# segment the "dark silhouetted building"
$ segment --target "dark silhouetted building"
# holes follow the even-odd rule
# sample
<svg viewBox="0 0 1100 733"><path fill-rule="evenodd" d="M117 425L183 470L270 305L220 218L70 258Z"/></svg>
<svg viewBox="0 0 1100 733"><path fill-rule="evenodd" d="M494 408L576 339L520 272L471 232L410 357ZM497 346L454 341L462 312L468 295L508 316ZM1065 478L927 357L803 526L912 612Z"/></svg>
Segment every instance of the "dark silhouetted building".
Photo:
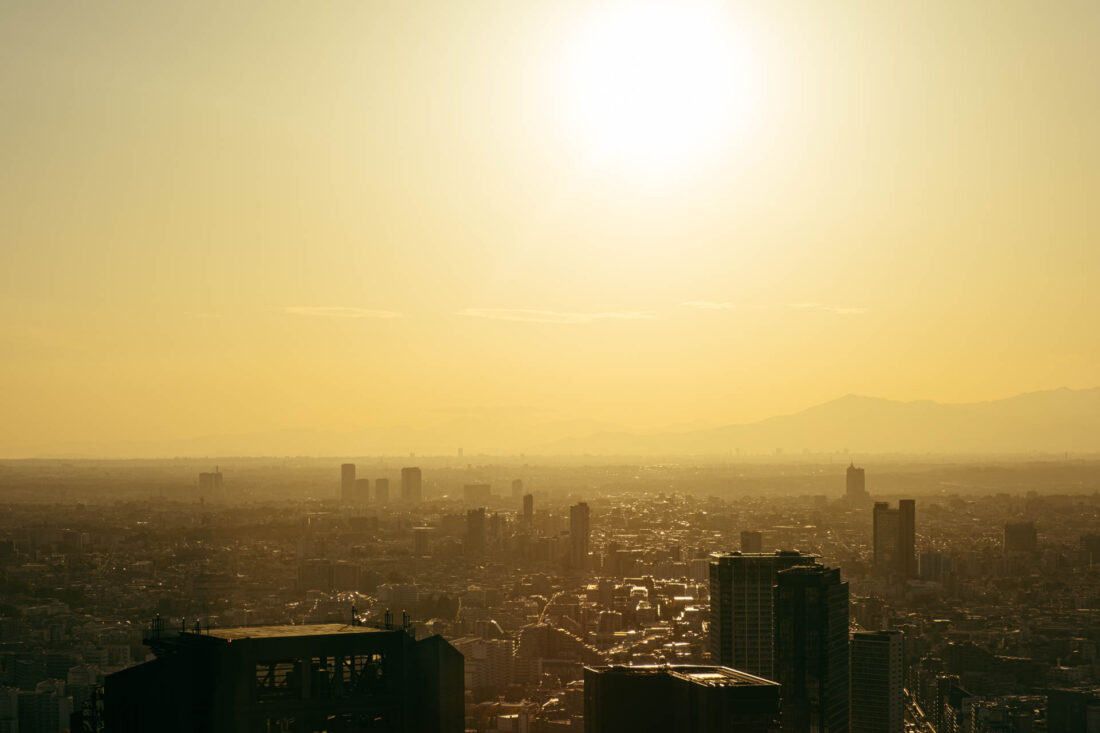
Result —
<svg viewBox="0 0 1100 733"><path fill-rule="evenodd" d="M370 499L370 484L369 479L363 478L356 478L354 482L353 503L362 505L368 503Z"/></svg>
<svg viewBox="0 0 1100 733"><path fill-rule="evenodd" d="M900 500L896 509L890 509L888 502L875 502L873 510L873 562L876 570L883 574L895 575L901 579L917 577L917 567L915 549L915 500Z"/></svg>
<svg viewBox="0 0 1100 733"><path fill-rule="evenodd" d="M356 475L356 466L352 463L343 463L341 467L340 499L342 503L351 503L354 494Z"/></svg>
<svg viewBox="0 0 1100 733"><path fill-rule="evenodd" d="M382 504L388 503L389 499L389 478L380 478L375 480L375 502Z"/></svg>
<svg viewBox="0 0 1100 733"><path fill-rule="evenodd" d="M464 728L464 676L462 655L439 635L416 641L405 629L380 629L339 624L245 627L165 634L156 630L148 641L158 658L107 676L104 700L105 732L158 731L164 733L225 733L247 731L346 731L369 730L461 732Z"/></svg>
<svg viewBox="0 0 1100 733"><path fill-rule="evenodd" d="M865 480L865 471L863 468L855 467L853 461L847 469L846 474L846 497L849 501L860 502L867 500L869 495L866 489Z"/></svg>
<svg viewBox="0 0 1100 733"><path fill-rule="evenodd" d="M752 554L734 553L713 555L710 564L710 607L709 642L712 662L773 680L773 589L777 571L800 565L814 565L817 557L790 550L766 554Z"/></svg>
<svg viewBox="0 0 1100 733"><path fill-rule="evenodd" d="M211 472L203 472L199 474L199 487L200 495L204 496L217 496L221 494L223 487L223 476L218 467L215 467L215 471Z"/></svg>
<svg viewBox="0 0 1100 733"><path fill-rule="evenodd" d="M401 469L401 494L403 502L420 502L422 499L422 478L421 469L416 467L407 467Z"/></svg>
<svg viewBox="0 0 1100 733"><path fill-rule="evenodd" d="M534 498L532 494L527 494L523 496L523 519L524 525L527 530L531 529L533 525L533 504Z"/></svg>
<svg viewBox="0 0 1100 733"><path fill-rule="evenodd" d="M1095 728L1089 728L1090 720L1095 726L1100 720L1100 689L1085 690L1063 689L1052 689L1047 692L1047 733L1091 733Z"/></svg>
<svg viewBox="0 0 1100 733"><path fill-rule="evenodd" d="M841 581L839 570L818 565L787 568L777 573L774 600L775 645L774 678L782 687L782 730L786 733L847 733L849 729L849 646L848 583Z"/></svg>
<svg viewBox="0 0 1100 733"><path fill-rule="evenodd" d="M1017 521L1004 524L1003 545L1003 552L1006 554L1015 552L1034 553L1037 548L1037 532L1034 522L1028 521Z"/></svg>
<svg viewBox="0 0 1100 733"><path fill-rule="evenodd" d="M584 671L584 733L610 733L651 731L665 733L771 733L778 730L779 706L779 687L775 682L721 666L634 666L586 667Z"/></svg>
<svg viewBox="0 0 1100 733"><path fill-rule="evenodd" d="M763 541L762 543L763 536L761 532L757 531L742 531L740 535L740 548L742 553L758 553L762 552Z"/></svg>
<svg viewBox="0 0 1100 733"><path fill-rule="evenodd" d="M587 568L589 553L590 525L590 511L587 503L582 502L570 507L570 566L579 569Z"/></svg>
<svg viewBox="0 0 1100 733"><path fill-rule="evenodd" d="M851 695L851 733L904 733L904 642L902 633L898 631L863 631L852 634L850 645Z"/></svg>
<svg viewBox="0 0 1100 733"><path fill-rule="evenodd" d="M485 551L486 541L486 508L468 509L466 520L466 536L465 549L467 554L481 554Z"/></svg>

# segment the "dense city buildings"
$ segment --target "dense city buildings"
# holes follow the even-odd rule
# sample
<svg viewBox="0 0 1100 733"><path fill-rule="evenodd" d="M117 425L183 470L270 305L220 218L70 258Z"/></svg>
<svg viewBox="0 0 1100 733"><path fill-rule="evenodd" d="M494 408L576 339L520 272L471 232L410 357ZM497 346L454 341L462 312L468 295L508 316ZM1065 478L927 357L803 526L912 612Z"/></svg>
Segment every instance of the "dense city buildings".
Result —
<svg viewBox="0 0 1100 733"><path fill-rule="evenodd" d="M107 733L138 731L164 731L226 733L241 731L355 731L376 728L393 731L459 733L463 730L463 656L439 635L416 641L406 628L380 629L344 624L316 624L168 631L157 625L147 639L157 658L107 677L104 716Z"/></svg>
<svg viewBox="0 0 1100 733"><path fill-rule="evenodd" d="M1034 553L1037 548L1037 531L1033 521L1015 521L1004 524L1003 547L1005 554L1017 552L1026 553Z"/></svg>
<svg viewBox="0 0 1100 733"><path fill-rule="evenodd" d="M570 508L569 534L570 542L570 567L577 569L583 569L588 566L590 534L590 512L588 503L581 502Z"/></svg>
<svg viewBox="0 0 1100 733"><path fill-rule="evenodd" d="M775 650L774 655L774 679L781 684L782 706L782 730L786 733L847 733L849 729L849 586L840 578L840 570L816 565L790 567L777 572L774 601Z"/></svg>
<svg viewBox="0 0 1100 733"><path fill-rule="evenodd" d="M713 662L773 680L773 650L774 638L773 615L773 591L779 571L799 565L816 563L816 557L795 551L778 551L771 554L744 554L739 552L713 555L709 567L710 610L709 637L710 658Z"/></svg>
<svg viewBox="0 0 1100 733"><path fill-rule="evenodd" d="M851 712L851 733L904 733L904 637L900 631L859 631L852 634L850 642Z"/></svg>
<svg viewBox="0 0 1100 733"><path fill-rule="evenodd" d="M352 502L354 497L356 476L356 465L352 463L343 463L340 468L341 475L340 492L340 501L346 504Z"/></svg>
<svg viewBox="0 0 1100 733"><path fill-rule="evenodd" d="M421 469L417 467L406 467L401 469L401 497L403 502L410 503L420 502L422 499L422 478Z"/></svg>
<svg viewBox="0 0 1100 733"><path fill-rule="evenodd" d="M771 681L722 666L651 665L637 666L586 667L584 671L584 733L618 733L622 731L660 731L664 733L771 733L778 730L780 693L778 685Z"/></svg>
<svg viewBox="0 0 1100 733"><path fill-rule="evenodd" d="M875 502L873 509L873 531L874 565L879 572L901 579L917 577L917 560L915 548L915 501L903 499L899 500L897 509L891 509L888 502Z"/></svg>

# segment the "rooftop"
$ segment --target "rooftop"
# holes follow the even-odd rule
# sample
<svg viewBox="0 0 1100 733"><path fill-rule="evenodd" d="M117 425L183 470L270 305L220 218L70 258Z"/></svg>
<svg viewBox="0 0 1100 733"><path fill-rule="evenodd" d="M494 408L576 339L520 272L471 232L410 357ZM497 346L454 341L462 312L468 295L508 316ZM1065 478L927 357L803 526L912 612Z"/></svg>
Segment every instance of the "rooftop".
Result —
<svg viewBox="0 0 1100 733"><path fill-rule="evenodd" d="M338 623L322 624L278 625L222 628L212 628L201 632L201 636L208 636L222 639L228 641L247 639L294 637L328 635L342 633L364 633L381 631L383 630L368 626L356 626Z"/></svg>

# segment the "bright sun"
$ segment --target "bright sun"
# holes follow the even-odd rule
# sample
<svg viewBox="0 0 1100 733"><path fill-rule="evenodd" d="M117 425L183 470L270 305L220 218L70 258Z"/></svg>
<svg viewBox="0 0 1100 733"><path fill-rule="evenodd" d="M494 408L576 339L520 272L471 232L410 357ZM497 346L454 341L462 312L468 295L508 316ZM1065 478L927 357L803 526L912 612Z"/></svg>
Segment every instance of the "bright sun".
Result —
<svg viewBox="0 0 1100 733"><path fill-rule="evenodd" d="M586 23L567 50L562 80L564 115L572 136L598 161L636 168L666 169L702 159L736 133L749 103L743 49L717 5L685 3L621 4Z"/></svg>

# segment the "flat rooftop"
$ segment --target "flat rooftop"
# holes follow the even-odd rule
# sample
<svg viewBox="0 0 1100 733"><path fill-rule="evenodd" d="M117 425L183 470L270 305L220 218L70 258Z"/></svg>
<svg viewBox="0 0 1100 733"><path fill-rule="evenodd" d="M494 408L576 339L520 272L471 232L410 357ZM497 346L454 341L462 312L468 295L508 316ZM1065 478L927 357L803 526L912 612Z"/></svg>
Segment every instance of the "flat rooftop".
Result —
<svg viewBox="0 0 1100 733"><path fill-rule="evenodd" d="M367 626L356 626L338 623L326 624L277 625L204 629L201 633L187 632L195 636L213 637L229 641L249 639L280 638L314 636L351 633L356 634L376 632L386 630Z"/></svg>
<svg viewBox="0 0 1100 733"><path fill-rule="evenodd" d="M614 665L588 668L600 674L625 675L668 675L694 683L714 687L753 686L768 686L779 685L776 682L728 667L697 665L641 665L635 666Z"/></svg>

